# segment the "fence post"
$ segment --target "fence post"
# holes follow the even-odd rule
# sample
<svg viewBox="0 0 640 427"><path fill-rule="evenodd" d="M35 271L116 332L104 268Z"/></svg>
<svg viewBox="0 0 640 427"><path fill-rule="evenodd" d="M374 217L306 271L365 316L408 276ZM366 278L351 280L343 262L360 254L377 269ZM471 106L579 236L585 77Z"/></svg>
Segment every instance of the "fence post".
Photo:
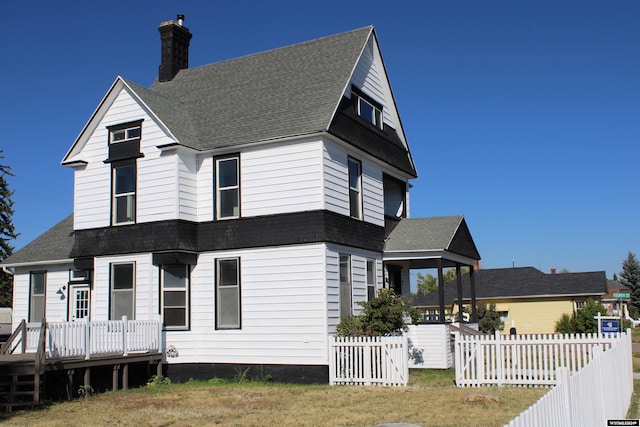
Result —
<svg viewBox="0 0 640 427"><path fill-rule="evenodd" d="M462 347L460 341L460 332L456 331L454 334L454 355L455 377L455 384L457 387L461 387L462 371L462 365L461 361L462 355Z"/></svg>
<svg viewBox="0 0 640 427"><path fill-rule="evenodd" d="M128 355L127 346L127 337L128 323L128 319L126 315L122 315L122 346L123 356L127 356Z"/></svg>
<svg viewBox="0 0 640 427"><path fill-rule="evenodd" d="M88 360L90 359L91 347L91 341L90 322L88 317L85 317L85 328L84 339L85 355L85 359Z"/></svg>
<svg viewBox="0 0 640 427"><path fill-rule="evenodd" d="M504 380L503 364L502 351L501 338L500 331L496 330L494 334L495 338L495 342L496 350L495 352L496 356L496 362L497 386L502 388Z"/></svg>
<svg viewBox="0 0 640 427"><path fill-rule="evenodd" d="M571 401L569 381L569 368L565 367L560 367L556 369L557 386L560 390L562 394L564 414L564 425L571 427L572 426Z"/></svg>

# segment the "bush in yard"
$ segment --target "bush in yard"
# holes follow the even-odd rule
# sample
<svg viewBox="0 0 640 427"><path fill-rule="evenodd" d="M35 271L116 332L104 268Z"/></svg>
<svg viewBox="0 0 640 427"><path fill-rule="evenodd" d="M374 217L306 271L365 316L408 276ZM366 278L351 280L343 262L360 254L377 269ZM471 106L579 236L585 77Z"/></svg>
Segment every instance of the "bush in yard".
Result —
<svg viewBox="0 0 640 427"><path fill-rule="evenodd" d="M336 332L338 336L384 336L393 334L402 331L406 325L405 317L410 317L414 323L418 317L417 313L405 298L396 294L392 289L379 289L377 297L366 302L358 302L363 308L362 313L344 318L337 327Z"/></svg>
<svg viewBox="0 0 640 427"><path fill-rule="evenodd" d="M478 327L480 331L486 334L494 334L496 330L502 330L504 327L504 323L501 319L499 314L496 310L496 305L492 303L489 307L484 303L481 302L477 304Z"/></svg>
<svg viewBox="0 0 640 427"><path fill-rule="evenodd" d="M564 313L559 320L555 323L555 332L557 333L566 334L573 333L575 329L574 319L570 314Z"/></svg>
<svg viewBox="0 0 640 427"><path fill-rule="evenodd" d="M555 330L558 333L597 333L598 321L594 318L599 313L604 316L608 314L606 309L601 302L589 298L585 303L583 307L579 309L571 315L565 313L556 323Z"/></svg>

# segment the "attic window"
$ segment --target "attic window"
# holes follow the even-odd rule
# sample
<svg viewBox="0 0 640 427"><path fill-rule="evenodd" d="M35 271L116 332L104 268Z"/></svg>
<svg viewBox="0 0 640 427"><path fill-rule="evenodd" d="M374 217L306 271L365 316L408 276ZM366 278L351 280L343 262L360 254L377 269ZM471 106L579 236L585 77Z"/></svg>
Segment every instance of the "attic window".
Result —
<svg viewBox="0 0 640 427"><path fill-rule="evenodd" d="M352 92L354 96L354 101L357 113L363 119L380 129L383 129L382 112L382 106L377 103L370 98L353 88Z"/></svg>
<svg viewBox="0 0 640 427"><path fill-rule="evenodd" d="M141 133L141 128L140 124L138 124L133 126L125 128L115 129L110 130L110 143L119 143L134 140L140 139Z"/></svg>

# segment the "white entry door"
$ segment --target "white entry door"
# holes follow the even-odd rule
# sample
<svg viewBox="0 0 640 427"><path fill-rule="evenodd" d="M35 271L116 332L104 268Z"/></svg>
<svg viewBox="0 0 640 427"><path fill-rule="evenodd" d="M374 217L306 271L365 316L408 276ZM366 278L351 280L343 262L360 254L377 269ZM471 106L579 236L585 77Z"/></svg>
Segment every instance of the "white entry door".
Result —
<svg viewBox="0 0 640 427"><path fill-rule="evenodd" d="M83 319L89 319L90 313L90 288L88 284L84 284L80 285L70 285L69 299L69 321L73 321Z"/></svg>

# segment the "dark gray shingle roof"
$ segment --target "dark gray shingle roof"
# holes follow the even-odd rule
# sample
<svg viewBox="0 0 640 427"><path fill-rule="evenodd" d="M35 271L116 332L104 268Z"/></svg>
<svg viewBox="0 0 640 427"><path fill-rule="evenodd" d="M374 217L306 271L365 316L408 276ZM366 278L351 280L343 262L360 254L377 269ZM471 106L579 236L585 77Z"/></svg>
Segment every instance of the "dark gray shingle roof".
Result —
<svg viewBox="0 0 640 427"><path fill-rule="evenodd" d="M449 251L475 259L480 259L479 255L463 216L442 216L438 217L414 218L403 218L390 233L385 244L384 252L414 252Z"/></svg>
<svg viewBox="0 0 640 427"><path fill-rule="evenodd" d="M69 255L74 244L73 221L73 215L70 215L21 249L1 262L0 264L7 266L12 266L27 263L33 263L64 260L70 260Z"/></svg>
<svg viewBox="0 0 640 427"><path fill-rule="evenodd" d="M528 297L570 295L600 296L606 293L606 276L604 271L575 273L546 274L532 267L519 267L517 268L493 269L478 270L474 272L474 277L477 299ZM438 292L435 291L412 302L416 306L438 306ZM445 305L451 305L457 298L456 281L445 284ZM470 299L470 285L469 274L462 275L463 295L464 300Z"/></svg>
<svg viewBox="0 0 640 427"><path fill-rule="evenodd" d="M281 137L298 135L327 130L361 52L373 31L373 26L364 28L264 52L194 68L181 70L171 82L155 82L149 90L131 83L132 88L172 131L183 145L202 150L224 147Z"/></svg>

